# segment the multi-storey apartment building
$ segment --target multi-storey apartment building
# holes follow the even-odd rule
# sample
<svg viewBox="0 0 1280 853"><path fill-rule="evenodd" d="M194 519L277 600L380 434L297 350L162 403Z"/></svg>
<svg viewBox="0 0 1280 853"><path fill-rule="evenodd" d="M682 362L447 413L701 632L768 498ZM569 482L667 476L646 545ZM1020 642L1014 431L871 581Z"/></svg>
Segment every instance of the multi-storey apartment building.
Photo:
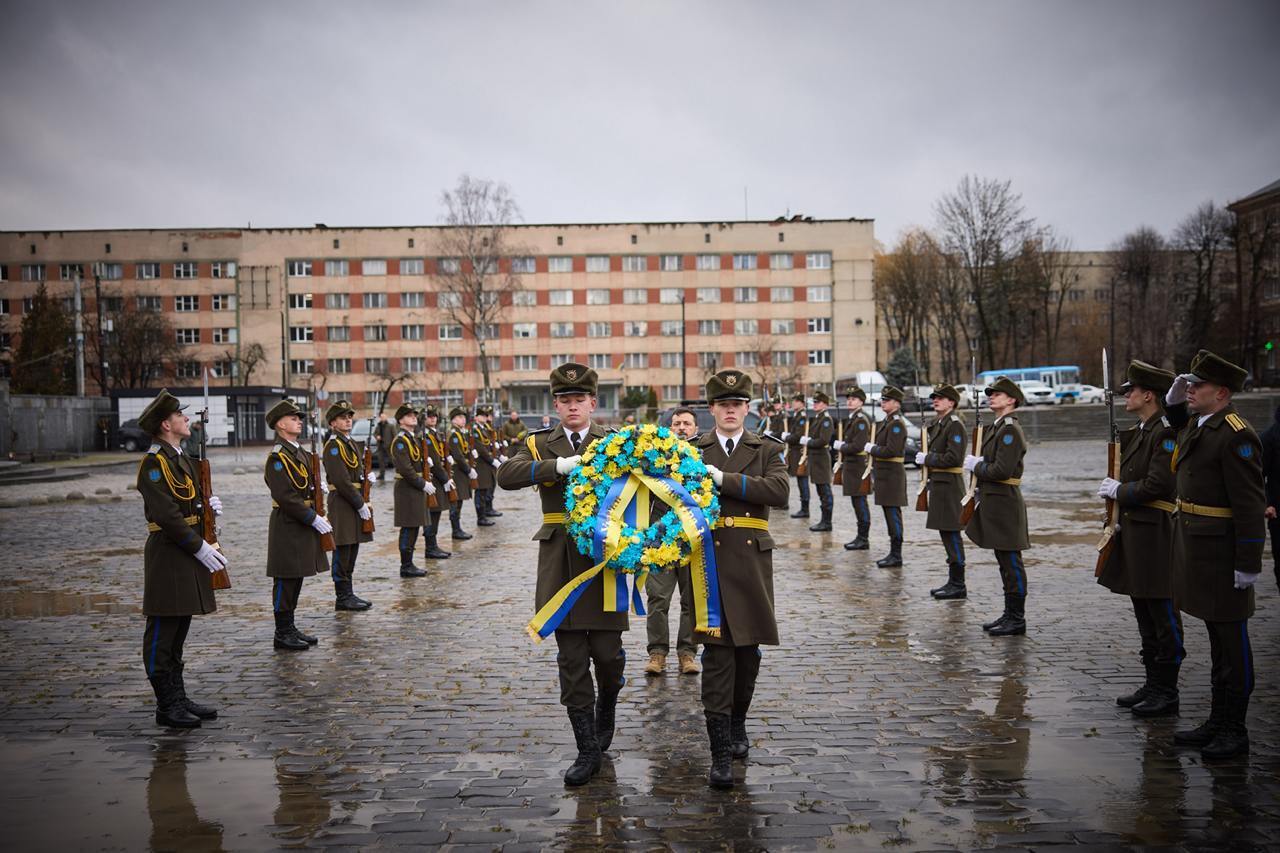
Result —
<svg viewBox="0 0 1280 853"><path fill-rule="evenodd" d="M614 411L625 388L653 388L664 403L697 396L708 373L732 365L784 386L814 389L874 363L876 328L872 289L873 221L796 219L769 222L633 223L514 226L507 239L520 253L500 262L520 278L487 342L493 400L533 412L549 409L545 378L553 364L570 359L588 364L601 374L600 407ZM484 392L476 340L449 317L440 275L458 260L442 256L440 227L330 228L181 229L0 232L0 323L7 362L12 358L24 309L42 282L69 306L77 275L83 282L86 335L94 335L95 286L115 309L128 299L139 309L162 311L172 322L182 354L164 368L165 382L193 386L208 366L216 383L304 387L311 381L364 407L376 406L390 378L404 377L384 398L389 406L406 399L469 404ZM256 343L264 357L246 378L243 354Z"/></svg>

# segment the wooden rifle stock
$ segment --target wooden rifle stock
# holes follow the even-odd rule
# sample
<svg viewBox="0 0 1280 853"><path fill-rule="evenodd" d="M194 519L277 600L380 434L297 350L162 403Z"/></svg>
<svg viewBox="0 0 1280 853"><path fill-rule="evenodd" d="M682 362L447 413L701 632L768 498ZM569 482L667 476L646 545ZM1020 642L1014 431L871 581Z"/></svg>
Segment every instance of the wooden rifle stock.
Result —
<svg viewBox="0 0 1280 853"><path fill-rule="evenodd" d="M916 498L915 510L921 512L927 512L929 505L928 486L929 470L927 465L921 467L921 479ZM921 437L923 445L922 449L927 455L929 448L928 434L922 411Z"/></svg>
<svg viewBox="0 0 1280 853"><path fill-rule="evenodd" d="M836 455L834 462L835 468L833 476L833 485L843 485L843 457L844 453L842 448ZM838 430L837 440L843 442L843 426L844 422L842 418L838 425L837 432Z"/></svg>
<svg viewBox="0 0 1280 853"><path fill-rule="evenodd" d="M1108 560L1115 543L1114 534L1116 510L1116 500L1108 498L1105 502L1104 528L1101 539L1098 545L1098 556L1095 568L1095 578L1100 576ZM1108 461L1107 465L1108 477L1118 480L1120 456L1118 442L1108 442Z"/></svg>
<svg viewBox="0 0 1280 853"><path fill-rule="evenodd" d="M201 534L203 539L220 552L222 551L217 539L216 515L209 503L209 498L212 494L210 462L202 456L197 465L201 498ZM231 589L231 583L227 569L223 567L211 573L212 588L216 590Z"/></svg>
<svg viewBox="0 0 1280 853"><path fill-rule="evenodd" d="M858 494L862 497L870 494L872 490L872 469L874 457L867 453L867 461L862 476ZM877 425L873 415L871 418L870 443L875 444Z"/></svg>
<svg viewBox="0 0 1280 853"><path fill-rule="evenodd" d="M366 443L363 456L362 500L368 507L371 495L371 483L370 478L372 471L372 452ZM370 508L370 518L362 520L362 532L372 534L375 530L375 525Z"/></svg>
<svg viewBox="0 0 1280 853"><path fill-rule="evenodd" d="M424 464L423 473L425 481L430 482L432 477L431 468L431 456L429 450L429 442L425 431L420 441L421 454ZM439 509L439 502L434 494L427 494L427 505L428 509Z"/></svg>
<svg viewBox="0 0 1280 853"><path fill-rule="evenodd" d="M316 513L323 518L326 514L324 500L324 494L321 484L319 462L319 455L313 452L310 457L310 469L312 485L313 507ZM337 548L331 532L320 535L320 543L323 550L330 553Z"/></svg>
<svg viewBox="0 0 1280 853"><path fill-rule="evenodd" d="M797 477L807 477L809 468L808 463L808 445L802 445L801 455L797 465ZM809 436L810 424L811 420L807 415L806 417L803 436Z"/></svg>
<svg viewBox="0 0 1280 853"><path fill-rule="evenodd" d="M971 472L969 486L961 511L960 523L965 526L971 520L977 505L977 480L976 473ZM976 424L973 437L971 455L979 455L983 436L983 429L980 418L975 415Z"/></svg>

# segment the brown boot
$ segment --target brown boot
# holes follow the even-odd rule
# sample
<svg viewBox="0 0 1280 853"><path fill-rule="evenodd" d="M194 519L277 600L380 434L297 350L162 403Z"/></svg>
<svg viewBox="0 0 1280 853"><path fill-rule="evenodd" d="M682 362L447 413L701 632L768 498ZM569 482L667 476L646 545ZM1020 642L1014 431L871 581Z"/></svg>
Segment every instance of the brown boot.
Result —
<svg viewBox="0 0 1280 853"><path fill-rule="evenodd" d="M701 668L696 659L695 655L688 653L678 653L681 674L696 675L701 673Z"/></svg>
<svg viewBox="0 0 1280 853"><path fill-rule="evenodd" d="M652 652L649 656L649 660L644 669L645 675L660 675L664 674L667 654L658 652Z"/></svg>

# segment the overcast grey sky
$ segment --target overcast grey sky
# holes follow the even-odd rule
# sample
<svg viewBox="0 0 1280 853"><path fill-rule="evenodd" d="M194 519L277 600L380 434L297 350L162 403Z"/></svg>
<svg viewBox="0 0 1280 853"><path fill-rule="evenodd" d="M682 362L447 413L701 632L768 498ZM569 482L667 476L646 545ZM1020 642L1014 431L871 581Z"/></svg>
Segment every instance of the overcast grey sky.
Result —
<svg viewBox="0 0 1280 853"><path fill-rule="evenodd" d="M1102 248L1143 222L1165 231L1202 200L1230 201L1280 178L1280 4L1274 0L1071 0L1067 2L476 2L90 2L1 0L5 36L0 65L0 229L39 228L437 224L440 192L464 172L508 182L530 222L740 219L746 186L752 219L792 214L875 218L878 238L890 243L905 225L933 223L933 202L967 173L1012 180L1032 215L1063 230L1079 248Z"/></svg>

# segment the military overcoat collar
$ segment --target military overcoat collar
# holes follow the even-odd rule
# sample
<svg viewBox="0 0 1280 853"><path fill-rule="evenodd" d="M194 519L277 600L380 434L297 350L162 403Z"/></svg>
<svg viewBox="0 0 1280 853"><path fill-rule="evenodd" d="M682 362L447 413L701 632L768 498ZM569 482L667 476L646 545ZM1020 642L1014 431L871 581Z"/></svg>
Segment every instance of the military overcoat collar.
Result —
<svg viewBox="0 0 1280 853"><path fill-rule="evenodd" d="M756 458L765 440L756 434L744 430L732 454L726 457L715 429L697 437L696 444L703 454L704 459L726 473L739 473L748 467Z"/></svg>
<svg viewBox="0 0 1280 853"><path fill-rule="evenodd" d="M1212 429L1216 430L1225 422L1228 415L1237 414L1234 405L1229 404L1221 410L1212 415L1201 425L1197 426L1198 415L1190 414L1188 425L1190 432L1185 441L1179 443L1177 454L1178 465L1182 464L1198 443L1200 437L1205 430Z"/></svg>
<svg viewBox="0 0 1280 853"><path fill-rule="evenodd" d="M604 428L592 421L577 451L573 449L563 425L559 425L553 429L547 443L547 447L559 456L564 457L571 456L577 453L582 453L593 440L603 436L608 432Z"/></svg>

